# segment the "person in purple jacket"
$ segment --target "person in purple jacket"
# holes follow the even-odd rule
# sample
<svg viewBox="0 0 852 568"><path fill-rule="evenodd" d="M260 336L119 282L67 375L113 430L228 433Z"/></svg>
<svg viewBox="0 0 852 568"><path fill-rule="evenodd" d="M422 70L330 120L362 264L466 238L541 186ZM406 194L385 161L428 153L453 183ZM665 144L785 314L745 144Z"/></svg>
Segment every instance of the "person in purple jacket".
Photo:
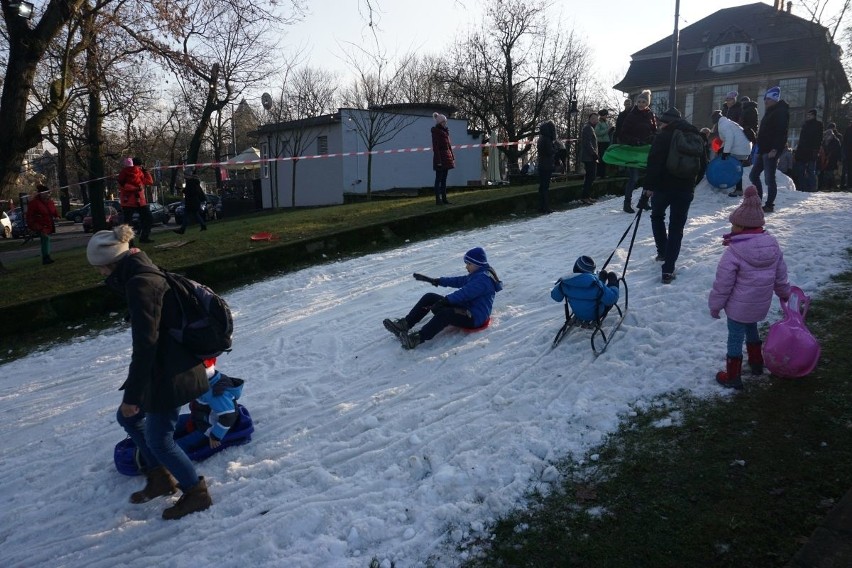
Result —
<svg viewBox="0 0 852 568"><path fill-rule="evenodd" d="M787 267L777 240L764 229L765 220L760 198L754 185L745 189L743 203L730 214L731 232L723 236L723 244L727 247L718 265L715 279L708 301L711 316L718 319L722 310L726 312L728 328L726 370L716 373L717 382L727 388L742 389L741 372L743 355L742 345L745 338L751 374L758 375L763 372L763 359L757 323L766 318L770 308L773 292L784 300L789 298L791 291L787 276Z"/></svg>
<svg viewBox="0 0 852 568"><path fill-rule="evenodd" d="M412 274L416 280L427 282L435 286L458 288L446 297L436 293L425 293L404 318L396 319L384 319L383 326L398 338L405 349L412 349L424 342L431 339L439 332L449 325L470 329L483 328L489 321L496 292L502 290L502 284L495 271L489 264L484 250L480 247L475 247L467 252L464 257L465 266L468 274L464 276L432 278L418 273ZM419 331L411 332L412 328L431 312L433 316Z"/></svg>

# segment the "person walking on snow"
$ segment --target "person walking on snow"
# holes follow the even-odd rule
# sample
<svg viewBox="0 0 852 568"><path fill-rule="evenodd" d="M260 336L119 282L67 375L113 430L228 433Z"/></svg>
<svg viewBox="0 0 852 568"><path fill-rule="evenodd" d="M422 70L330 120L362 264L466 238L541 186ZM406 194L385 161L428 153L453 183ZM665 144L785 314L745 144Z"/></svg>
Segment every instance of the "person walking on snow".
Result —
<svg viewBox="0 0 852 568"><path fill-rule="evenodd" d="M539 211L546 214L552 212L549 206L548 192L552 174L554 170L555 156L556 126L552 121L549 120L542 123L539 128L539 134L537 142L538 164L539 186L538 190L539 196Z"/></svg>
<svg viewBox="0 0 852 568"><path fill-rule="evenodd" d="M776 86L769 89L765 94L764 99L766 110L758 129L756 142L759 154L755 156L754 164L749 175L749 180L755 187L761 199L763 198L762 185L760 177L763 173L767 185L768 193L763 212L773 212L777 191L776 171L778 157L785 147L787 142L789 122L789 106L781 97L780 87Z"/></svg>
<svg viewBox="0 0 852 568"><path fill-rule="evenodd" d="M447 199L447 179L449 170L455 168L455 160L447 124L447 117L441 113L434 112L433 117L436 123L431 129L433 156L433 168L435 172L435 181L434 188L436 201L436 205L441 205L450 204Z"/></svg>
<svg viewBox="0 0 852 568"><path fill-rule="evenodd" d="M119 198L124 222L130 223L134 213L138 213L140 222L140 243L152 243L150 236L151 227L153 223L152 215L148 206L145 186L153 184L153 179L150 173L145 170L141 158L126 158L123 163L124 166L118 175L118 182L120 187Z"/></svg>
<svg viewBox="0 0 852 568"><path fill-rule="evenodd" d="M718 264L715 279L708 301L711 317L719 319L721 310L726 312L728 331L726 369L715 374L717 382L727 388L742 389L741 373L743 356L742 346L745 339L751 374L758 375L763 373L762 344L756 324L766 318L771 304L773 292L782 299L788 299L791 292L787 276L787 268L778 241L764 229L765 220L760 198L754 185L745 190L743 203L730 214L731 232L723 236L723 245L727 247Z"/></svg>
<svg viewBox="0 0 852 568"><path fill-rule="evenodd" d="M435 293L424 294L407 315L399 319L384 319L383 324L386 329L398 337L405 349L413 349L418 345L433 338L436 334L449 325L470 329L476 329L486 324L490 318L496 293L502 290L503 286L495 271L489 264L484 249L477 247L468 251L463 258L468 275L463 276L432 278L418 273L412 274L416 280L430 283L434 286L457 288L455 292L445 296ZM418 332L411 329L430 313L434 315Z"/></svg>

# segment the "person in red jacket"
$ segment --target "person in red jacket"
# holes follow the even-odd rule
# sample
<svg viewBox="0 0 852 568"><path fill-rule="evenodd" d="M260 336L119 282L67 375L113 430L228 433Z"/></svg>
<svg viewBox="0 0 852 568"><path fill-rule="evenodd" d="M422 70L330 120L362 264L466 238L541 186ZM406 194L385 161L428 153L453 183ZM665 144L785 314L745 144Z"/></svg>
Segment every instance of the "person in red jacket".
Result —
<svg viewBox="0 0 852 568"><path fill-rule="evenodd" d="M436 200L436 205L440 205L449 204L446 193L447 178L449 170L455 168L455 160L447 125L447 117L436 112L432 114L436 124L431 128L433 157L433 168L435 172L435 183L434 188Z"/></svg>
<svg viewBox="0 0 852 568"><path fill-rule="evenodd" d="M38 233L40 241L42 261L44 265L51 264L55 261L50 257L50 235L55 232L55 226L54 219L60 219L54 203L50 195L50 188L44 185L39 184L37 187L37 196L29 201L26 214L26 223L28 228L33 232Z"/></svg>
<svg viewBox="0 0 852 568"><path fill-rule="evenodd" d="M149 238L153 219L147 201L145 190L145 186L153 184L153 179L150 173L145 170L141 159L137 158L126 158L123 163L124 167L118 174L118 181L120 188L119 198L125 223L131 223L134 213L138 213L140 221L140 242L145 243L154 242Z"/></svg>

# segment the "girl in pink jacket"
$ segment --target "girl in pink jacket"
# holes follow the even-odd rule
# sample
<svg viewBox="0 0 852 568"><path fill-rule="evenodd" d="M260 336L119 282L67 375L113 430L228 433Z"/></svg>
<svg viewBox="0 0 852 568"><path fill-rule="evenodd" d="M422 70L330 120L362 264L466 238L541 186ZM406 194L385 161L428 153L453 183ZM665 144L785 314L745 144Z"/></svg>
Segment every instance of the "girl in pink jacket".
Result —
<svg viewBox="0 0 852 568"><path fill-rule="evenodd" d="M716 379L723 387L742 389L741 372L743 355L742 345L745 338L751 374L758 375L763 372L762 344L756 323L766 318L770 308L773 292L785 301L790 295L790 286L787 279L787 269L781 249L776 239L764 230L765 221L760 199L754 185L745 190L743 203L728 217L732 225L731 232L723 236L723 244L728 247L720 260L708 302L711 316L718 319L723 308L727 316L728 332L726 370L717 373Z"/></svg>

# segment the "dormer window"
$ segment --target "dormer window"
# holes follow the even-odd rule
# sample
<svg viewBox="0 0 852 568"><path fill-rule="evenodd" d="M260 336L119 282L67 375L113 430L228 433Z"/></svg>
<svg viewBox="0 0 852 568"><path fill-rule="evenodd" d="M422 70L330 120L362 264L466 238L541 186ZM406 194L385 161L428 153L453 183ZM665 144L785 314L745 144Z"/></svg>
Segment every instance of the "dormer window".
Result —
<svg viewBox="0 0 852 568"><path fill-rule="evenodd" d="M708 66L715 70L720 67L734 65L741 65L749 63L751 60L752 52L751 45L747 43L731 43L717 46L711 49L708 54Z"/></svg>

